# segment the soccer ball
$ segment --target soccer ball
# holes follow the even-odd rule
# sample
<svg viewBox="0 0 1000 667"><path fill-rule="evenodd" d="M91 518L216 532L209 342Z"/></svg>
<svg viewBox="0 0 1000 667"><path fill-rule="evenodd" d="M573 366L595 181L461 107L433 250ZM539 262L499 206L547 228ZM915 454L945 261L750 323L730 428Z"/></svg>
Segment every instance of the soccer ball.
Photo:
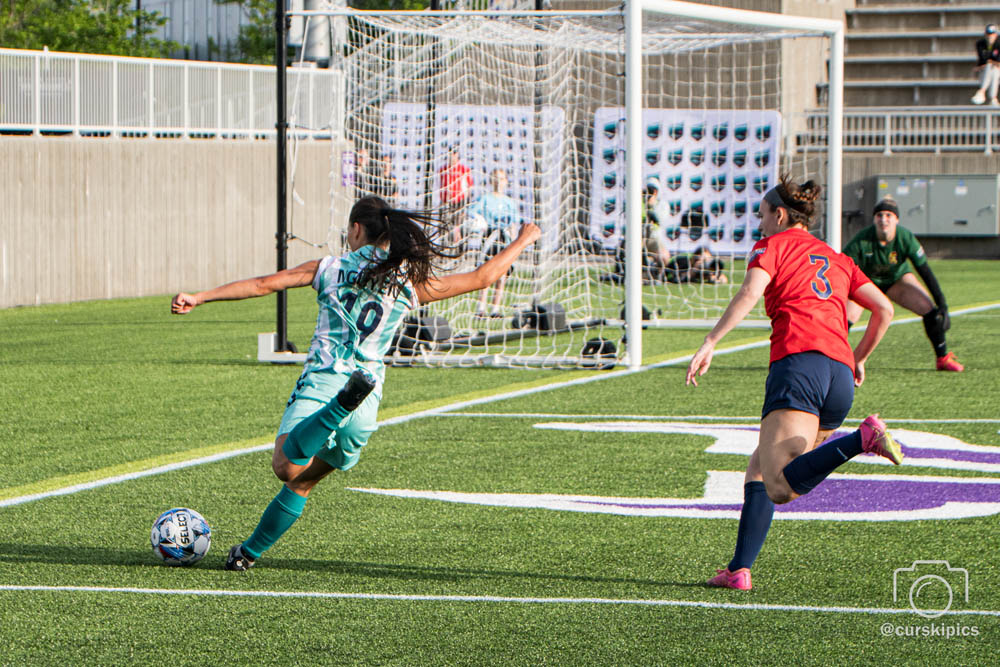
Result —
<svg viewBox="0 0 1000 667"><path fill-rule="evenodd" d="M160 515L153 524L151 532L151 544L153 552L166 564L172 566L191 565L202 559L209 551L211 540L211 529L203 517L196 511L186 508L173 508Z"/></svg>

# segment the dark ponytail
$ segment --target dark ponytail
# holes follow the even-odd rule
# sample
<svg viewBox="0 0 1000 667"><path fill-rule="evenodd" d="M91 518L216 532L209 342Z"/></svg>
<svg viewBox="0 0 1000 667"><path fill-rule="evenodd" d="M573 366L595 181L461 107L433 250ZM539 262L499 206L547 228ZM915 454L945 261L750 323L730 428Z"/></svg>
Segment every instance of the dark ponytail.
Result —
<svg viewBox="0 0 1000 667"><path fill-rule="evenodd" d="M361 223L369 242L377 247L388 246L388 256L376 263L369 265L359 276L357 284L377 292L388 292L396 294L408 282L415 285L424 283L434 275L435 259L452 257L437 239L443 232L443 224L440 219L430 215L391 208L384 200L378 197L364 197L354 204L349 215L349 223Z"/></svg>

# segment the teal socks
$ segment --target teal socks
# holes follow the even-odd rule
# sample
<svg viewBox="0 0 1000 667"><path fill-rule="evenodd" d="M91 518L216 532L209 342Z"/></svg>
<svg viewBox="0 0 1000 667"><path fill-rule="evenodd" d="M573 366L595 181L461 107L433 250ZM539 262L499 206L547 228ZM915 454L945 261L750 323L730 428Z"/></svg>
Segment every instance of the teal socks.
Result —
<svg viewBox="0 0 1000 667"><path fill-rule="evenodd" d="M326 444L331 434L340 424L350 411L340 404L338 398L334 397L328 404L297 424L287 436L282 448L283 453L290 462L297 465L306 465Z"/></svg>
<svg viewBox="0 0 1000 667"><path fill-rule="evenodd" d="M252 558L257 559L279 539L294 523L302 513L308 497L299 495L284 485L265 510L254 532L242 545L242 550Z"/></svg>

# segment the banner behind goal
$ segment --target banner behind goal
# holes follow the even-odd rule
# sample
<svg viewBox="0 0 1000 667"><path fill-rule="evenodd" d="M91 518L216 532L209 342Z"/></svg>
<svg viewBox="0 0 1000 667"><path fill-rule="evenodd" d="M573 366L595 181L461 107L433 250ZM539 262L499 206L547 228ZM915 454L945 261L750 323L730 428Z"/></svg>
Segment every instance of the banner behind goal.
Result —
<svg viewBox="0 0 1000 667"><path fill-rule="evenodd" d="M522 221L533 221L543 229L543 238L519 259L502 287L431 304L418 312L393 349L393 363L604 368L624 359L634 367L641 361L641 326L702 326L719 317L742 279L745 255L758 237L756 214L762 194L784 172L825 182L827 193L839 197L839 138L831 135L826 153L810 157L795 150L796 113L816 105L816 83L830 83L832 107L839 105L839 79L827 80L827 65L840 23L664 1L649 0L631 7L597 11L540 11L361 12L342 9L303 13L308 19L328 14L340 42L329 65L342 71L347 86L335 116L345 141L333 141L332 193L349 201L331 202L331 252L341 252L346 223L343 214L357 196L378 194L400 208L438 211L446 225L443 238L462 253L441 270L471 270L515 235ZM839 198L828 207L839 219ZM837 163L835 177L829 178L828 164Z"/></svg>

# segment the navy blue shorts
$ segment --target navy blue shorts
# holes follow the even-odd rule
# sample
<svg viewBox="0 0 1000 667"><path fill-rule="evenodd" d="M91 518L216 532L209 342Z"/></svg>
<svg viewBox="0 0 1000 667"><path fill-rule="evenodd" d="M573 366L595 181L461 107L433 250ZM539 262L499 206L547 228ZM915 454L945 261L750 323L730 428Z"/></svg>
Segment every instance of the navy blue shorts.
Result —
<svg viewBox="0 0 1000 667"><path fill-rule="evenodd" d="M854 383L853 370L843 363L832 359L818 352L804 352L787 356L771 364L766 382L765 399L762 411L762 418L775 409L792 409L818 415L821 430L831 430L840 426L846 417L852 405L854 393Z"/></svg>

